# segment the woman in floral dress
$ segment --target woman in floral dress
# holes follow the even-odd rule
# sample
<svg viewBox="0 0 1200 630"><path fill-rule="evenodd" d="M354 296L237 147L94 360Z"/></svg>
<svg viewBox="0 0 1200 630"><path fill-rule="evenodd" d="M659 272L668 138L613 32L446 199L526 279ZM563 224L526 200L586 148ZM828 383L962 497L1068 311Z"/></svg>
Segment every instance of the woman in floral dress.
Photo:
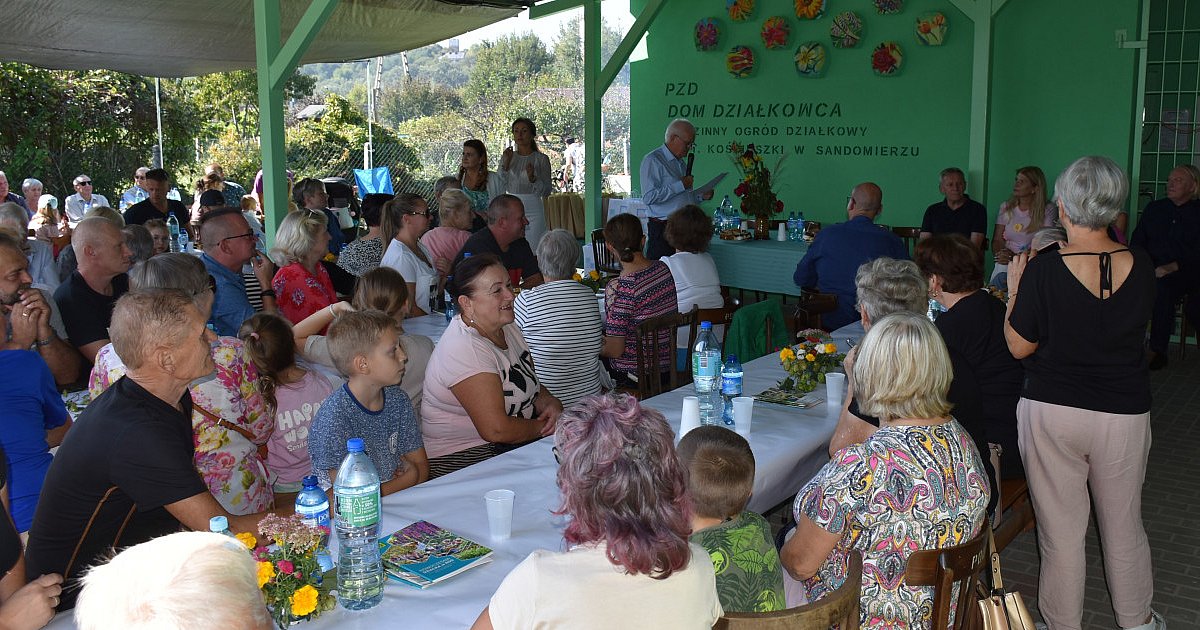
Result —
<svg viewBox="0 0 1200 630"><path fill-rule="evenodd" d="M781 550L781 562L794 579L803 581L810 601L815 601L838 589L847 578L850 550L857 550L864 556L859 620L863 628L929 628L933 588L907 586L903 575L912 552L960 545L976 536L985 525L990 484L971 436L951 417L946 395L953 375L947 349L934 325L921 315L904 312L886 316L874 324L861 343L853 371L859 409L880 419L880 428L864 442L842 448L796 496L794 507L797 531Z"/></svg>
<svg viewBox="0 0 1200 630"><path fill-rule="evenodd" d="M192 420L195 445L195 465L213 495L226 510L235 515L253 514L267 509L272 505L273 493L259 448L266 443L274 424L256 387L258 372L245 354L241 342L233 337L219 337L213 348L213 357L216 368L214 376L194 382L189 389L193 402ZM185 254L168 253L156 256L134 267L130 273L131 290L158 288L178 289L194 295L197 305L205 314L211 309L213 298L207 272L198 258ZM89 390L93 399L126 374L126 366L109 343L98 352L89 380Z"/></svg>

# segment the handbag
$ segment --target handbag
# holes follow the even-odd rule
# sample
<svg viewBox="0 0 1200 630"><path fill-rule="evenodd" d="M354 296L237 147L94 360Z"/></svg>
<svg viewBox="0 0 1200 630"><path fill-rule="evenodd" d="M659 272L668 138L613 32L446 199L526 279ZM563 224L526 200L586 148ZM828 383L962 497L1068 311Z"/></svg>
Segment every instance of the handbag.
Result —
<svg viewBox="0 0 1200 630"><path fill-rule="evenodd" d="M994 538L990 525L985 523L988 528L988 547L990 558L992 590L988 591L980 584L980 598L978 602L982 619L982 629L987 630L1035 630L1034 622L1019 592L1005 592L1001 576L999 552L996 550Z"/></svg>

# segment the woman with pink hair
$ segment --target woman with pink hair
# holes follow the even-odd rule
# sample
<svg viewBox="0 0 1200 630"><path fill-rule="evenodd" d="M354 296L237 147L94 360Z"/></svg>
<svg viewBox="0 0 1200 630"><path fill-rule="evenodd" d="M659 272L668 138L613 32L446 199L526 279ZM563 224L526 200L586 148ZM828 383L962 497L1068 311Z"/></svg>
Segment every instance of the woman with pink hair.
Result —
<svg viewBox="0 0 1200 630"><path fill-rule="evenodd" d="M474 629L549 627L596 628L631 627L710 628L723 613L717 596L711 559L701 547L688 543L692 508L686 492L686 472L678 461L673 445L673 434L660 412L642 408L634 397L626 395L588 396L562 414L556 427L555 452L560 464L556 480L564 501L558 513L570 517L564 532L567 552L534 551L507 575L474 625Z"/></svg>

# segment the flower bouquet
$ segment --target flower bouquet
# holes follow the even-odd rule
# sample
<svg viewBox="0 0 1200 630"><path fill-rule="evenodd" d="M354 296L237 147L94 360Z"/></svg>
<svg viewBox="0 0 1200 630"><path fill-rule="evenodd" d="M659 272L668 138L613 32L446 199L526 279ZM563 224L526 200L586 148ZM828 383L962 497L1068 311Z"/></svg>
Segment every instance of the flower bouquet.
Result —
<svg viewBox="0 0 1200 630"><path fill-rule="evenodd" d="M591 289L594 293L602 290L605 284L601 275L598 271L593 269L583 274L578 273L573 274L572 279Z"/></svg>
<svg viewBox="0 0 1200 630"><path fill-rule="evenodd" d="M270 513L259 522L259 532L271 537L273 544L260 546L252 533L240 533L236 536L250 551L257 563L257 583L278 627L284 629L296 622L314 618L336 606L336 599L330 592L336 583L335 570L323 576L315 554L328 532L305 525L300 516L282 517Z"/></svg>
<svg viewBox="0 0 1200 630"><path fill-rule="evenodd" d="M772 187L772 170L767 168L763 162L762 155L757 152L754 144L749 144L744 147L735 141L731 143L728 148L732 161L742 174L742 180L734 190L734 194L741 199L741 210L743 214L755 217L756 223L756 237L760 239L769 238L769 222L772 215L783 211L785 205L777 197ZM783 157L775 165L774 170L778 173Z"/></svg>
<svg viewBox="0 0 1200 630"><path fill-rule="evenodd" d="M841 368L846 355L837 352L837 346L826 332L816 329L806 329L797 334L798 344L783 348L779 354L782 365L789 376L779 383L780 389L806 393L812 391L818 384L824 382L826 373Z"/></svg>

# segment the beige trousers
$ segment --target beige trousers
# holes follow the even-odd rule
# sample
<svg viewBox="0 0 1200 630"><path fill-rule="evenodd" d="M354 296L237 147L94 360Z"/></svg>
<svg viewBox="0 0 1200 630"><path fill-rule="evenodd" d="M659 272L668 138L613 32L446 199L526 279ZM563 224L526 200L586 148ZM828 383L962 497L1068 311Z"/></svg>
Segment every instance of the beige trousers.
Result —
<svg viewBox="0 0 1200 630"><path fill-rule="evenodd" d="M1017 408L1019 443L1037 520L1041 568L1039 580L1038 607L1050 630L1080 630L1085 579L1085 537L1091 505L1095 505L1107 584L1118 624L1125 629L1143 624L1149 615L1153 589L1150 551L1141 516L1141 495L1151 438L1149 413L1132 415L1102 413L1021 398Z"/></svg>

